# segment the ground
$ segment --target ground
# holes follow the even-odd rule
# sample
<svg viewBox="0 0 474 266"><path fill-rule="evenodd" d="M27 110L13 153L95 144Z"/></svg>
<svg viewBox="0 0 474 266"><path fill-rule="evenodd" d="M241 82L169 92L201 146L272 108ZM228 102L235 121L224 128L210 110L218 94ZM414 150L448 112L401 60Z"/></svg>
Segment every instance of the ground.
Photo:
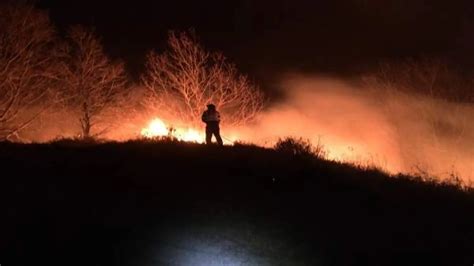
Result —
<svg viewBox="0 0 474 266"><path fill-rule="evenodd" d="M474 256L474 192L448 183L423 182L420 178L406 176L389 176L376 169L362 169L349 165L314 158L304 153L298 155L246 145L219 147L171 142L134 141L126 143L91 143L64 141L47 144L22 144L0 143L0 162L2 173L0 180L1 205L0 258L1 265L245 265L473 265Z"/></svg>

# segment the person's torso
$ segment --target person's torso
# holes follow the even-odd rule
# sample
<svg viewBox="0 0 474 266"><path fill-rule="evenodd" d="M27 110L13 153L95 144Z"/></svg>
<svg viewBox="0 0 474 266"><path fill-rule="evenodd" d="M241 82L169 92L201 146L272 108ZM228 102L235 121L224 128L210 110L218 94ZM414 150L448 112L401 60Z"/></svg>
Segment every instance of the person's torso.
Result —
<svg viewBox="0 0 474 266"><path fill-rule="evenodd" d="M205 121L208 122L219 122L220 120L220 115L218 111L211 111L209 110L205 112Z"/></svg>

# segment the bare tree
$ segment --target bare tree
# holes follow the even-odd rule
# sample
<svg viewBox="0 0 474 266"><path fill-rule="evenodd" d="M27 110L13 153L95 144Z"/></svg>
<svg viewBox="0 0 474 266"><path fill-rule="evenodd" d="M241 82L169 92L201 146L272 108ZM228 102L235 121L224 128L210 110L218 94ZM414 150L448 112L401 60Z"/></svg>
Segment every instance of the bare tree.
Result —
<svg viewBox="0 0 474 266"><path fill-rule="evenodd" d="M240 74L234 65L228 62L224 56L220 53L206 51L193 34L184 32L178 33L170 32L168 42L168 50L161 54L150 52L146 67L146 72L142 77L142 81L149 94L145 102L146 106L156 108L160 113L164 113L183 122L195 125L199 123L203 108L209 103L214 103L224 114L224 122L228 124L239 124L247 122L253 119L263 107L264 95L245 75Z"/></svg>
<svg viewBox="0 0 474 266"><path fill-rule="evenodd" d="M92 131L106 123L105 114L112 109L119 109L119 102L123 99L125 92L126 77L124 67L121 62L112 62L105 54L100 40L92 31L80 26L70 28L68 42L68 58L64 66L65 74L64 78L66 86L65 92L67 96L67 107L72 109L78 115L81 128L81 138L88 138L97 136L105 132L103 128L97 132Z"/></svg>
<svg viewBox="0 0 474 266"><path fill-rule="evenodd" d="M408 59L398 64L388 63L382 63L374 73L364 77L365 83L371 85L376 84L382 88L386 88L395 89L399 91L411 93L454 102L468 102L472 103L474 100L474 94L472 88L472 81L456 71L441 59L423 58L418 60L412 59Z"/></svg>
<svg viewBox="0 0 474 266"><path fill-rule="evenodd" d="M37 10L30 4L0 4L0 140L11 140L19 137L20 132L28 127L37 118L54 103L53 94L54 84L57 80L58 70L58 61L56 56L55 33L47 13Z"/></svg>
<svg viewBox="0 0 474 266"><path fill-rule="evenodd" d="M384 95L386 99L400 99L400 93L408 93L412 95L411 98L415 99L416 110L415 114L423 118L430 126L432 137L427 141L436 143L439 147L440 137L449 134L454 135L458 140L462 139L468 120L464 113L465 111L463 105L457 103L472 103L473 98L472 85L461 77L451 69L441 59L426 59L416 60L410 59L398 65L390 64L382 64L376 73L370 77L365 79L366 85L377 87L379 94ZM443 105L449 105L451 102L451 107L440 114L437 110Z"/></svg>
<svg viewBox="0 0 474 266"><path fill-rule="evenodd" d="M407 60L401 64L382 64L377 72L363 79L364 84L375 90L379 103L392 121L402 141L398 143L410 163L418 161L431 166L433 162L428 160L434 155L438 158L451 158L453 166L458 159L459 151L463 150L463 146L468 146L472 143L471 124L469 119L472 112L472 101L473 97L472 84L440 60L434 59L425 59L421 60ZM427 154L422 159L418 156L422 150ZM416 121L416 125L404 126L411 121ZM442 168L441 166L434 165L435 167ZM416 130L417 134L413 134Z"/></svg>

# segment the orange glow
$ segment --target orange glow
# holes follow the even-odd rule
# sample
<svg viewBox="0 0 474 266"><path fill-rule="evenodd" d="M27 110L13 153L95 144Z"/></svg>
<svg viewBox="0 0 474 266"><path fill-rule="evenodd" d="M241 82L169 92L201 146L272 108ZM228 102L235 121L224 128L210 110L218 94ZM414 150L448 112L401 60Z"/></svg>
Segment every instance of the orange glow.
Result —
<svg viewBox="0 0 474 266"><path fill-rule="evenodd" d="M145 138L151 138L170 137L177 140L181 141L199 143L205 143L205 133L204 129L198 129L191 127L178 127L170 126L161 119L159 118L154 118L148 123L147 127L141 129L141 136ZM222 136L224 144L231 145L235 142L239 140L239 136L234 133L233 135Z"/></svg>
<svg viewBox="0 0 474 266"><path fill-rule="evenodd" d="M232 112L221 112L223 120L221 134L225 145L231 145L236 141L271 148L281 138L292 137L310 140L314 146L322 145L326 159L352 163L361 166L377 166L395 175L400 172L434 176L443 179L458 175L467 183L474 184L474 124L469 121L474 115L473 105L453 103L394 92L370 91L358 89L340 81L314 78L289 80L281 85L288 92L283 101L273 103L260 113L254 121L237 126L231 126L227 119L236 114ZM108 124L114 130L106 130L102 137L109 140L124 141L139 138L169 137L182 141L205 143L204 123L192 123L178 119L179 115L150 108L143 112L125 111L121 113L119 119ZM35 142L47 142L58 136L73 138L77 135L77 127L71 126L71 113L58 109L41 119L41 124L24 131L23 138ZM107 113L105 117L113 117L116 113ZM99 132L104 128L98 127L94 131Z"/></svg>
<svg viewBox="0 0 474 266"><path fill-rule="evenodd" d="M204 133L192 128L176 128L167 125L164 121L159 118L155 118L151 120L147 127L143 128L141 131L141 136L146 138L169 137L182 141L202 143L205 139Z"/></svg>
<svg viewBox="0 0 474 266"><path fill-rule="evenodd" d="M150 138L157 137L163 137L168 136L169 132L169 130L163 121L158 118L154 119L149 123L148 127L142 129L140 134L144 137Z"/></svg>

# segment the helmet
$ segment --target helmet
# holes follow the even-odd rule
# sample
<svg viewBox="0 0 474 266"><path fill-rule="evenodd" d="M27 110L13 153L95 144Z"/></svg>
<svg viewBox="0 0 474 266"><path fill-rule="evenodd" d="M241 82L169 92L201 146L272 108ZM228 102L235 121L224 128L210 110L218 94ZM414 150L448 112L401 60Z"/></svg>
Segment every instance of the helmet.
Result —
<svg viewBox="0 0 474 266"><path fill-rule="evenodd" d="M212 104L207 104L207 108L210 109L215 109L216 108L214 104L210 103Z"/></svg>

